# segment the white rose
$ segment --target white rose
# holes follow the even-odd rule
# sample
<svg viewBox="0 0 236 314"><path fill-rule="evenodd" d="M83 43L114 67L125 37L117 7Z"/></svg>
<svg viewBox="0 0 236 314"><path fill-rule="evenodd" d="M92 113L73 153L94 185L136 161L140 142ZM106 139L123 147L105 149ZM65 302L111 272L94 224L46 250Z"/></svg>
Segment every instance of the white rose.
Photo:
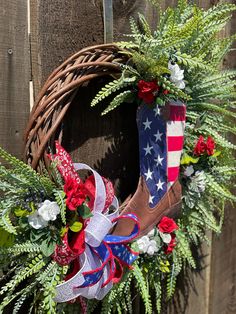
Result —
<svg viewBox="0 0 236 314"><path fill-rule="evenodd" d="M169 244L171 240L172 239L170 234L168 233L164 233L160 232L160 235L164 243Z"/></svg>
<svg viewBox="0 0 236 314"><path fill-rule="evenodd" d="M149 243L149 245L147 249L147 254L152 256L153 255L158 251L157 246L157 244L155 240L151 240Z"/></svg>
<svg viewBox="0 0 236 314"><path fill-rule="evenodd" d="M173 64L170 61L168 64L168 68L170 71L171 72L170 81L174 83L179 89L183 89L185 88L185 84L183 80L184 78L184 70L181 70L177 63Z"/></svg>
<svg viewBox="0 0 236 314"><path fill-rule="evenodd" d="M140 252L142 253L146 253L149 245L149 241L150 242L148 237L147 236L143 236L143 237L137 240L138 247Z"/></svg>
<svg viewBox="0 0 236 314"><path fill-rule="evenodd" d="M33 227L35 229L41 229L47 226L48 224L48 222L43 219L38 213L38 211L35 211L32 215L28 216L28 221L31 227Z"/></svg>
<svg viewBox="0 0 236 314"><path fill-rule="evenodd" d="M38 214L46 221L55 221L57 216L60 212L60 209L57 203L56 202L52 202L48 200L45 200L40 206L38 210Z"/></svg>
<svg viewBox="0 0 236 314"><path fill-rule="evenodd" d="M194 173L194 169L192 165L191 165L187 167L186 168L184 172L184 175L188 177L189 177Z"/></svg>
<svg viewBox="0 0 236 314"><path fill-rule="evenodd" d="M151 246L149 246L147 250L147 254L151 256L153 256L155 252L154 248Z"/></svg>

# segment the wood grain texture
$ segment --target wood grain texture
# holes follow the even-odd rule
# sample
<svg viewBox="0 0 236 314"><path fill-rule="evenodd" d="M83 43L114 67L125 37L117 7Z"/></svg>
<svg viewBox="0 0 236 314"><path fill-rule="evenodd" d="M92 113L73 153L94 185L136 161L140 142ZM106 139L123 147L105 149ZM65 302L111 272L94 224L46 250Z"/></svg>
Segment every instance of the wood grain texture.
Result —
<svg viewBox="0 0 236 314"><path fill-rule="evenodd" d="M225 219L221 235L218 237L214 235L212 245L211 273L210 280L210 293L209 314L232 314L236 313L236 228L235 230L236 222L236 214L235 207L227 205ZM226 68L236 68L236 50L233 50L224 58L223 67ZM224 32L227 36L236 32L236 14L234 13L232 21L227 26ZM235 142L235 137L230 139ZM236 41L233 48L236 49ZM230 1L228 2L236 3L235 1Z"/></svg>
<svg viewBox="0 0 236 314"><path fill-rule="evenodd" d="M23 132L27 121L29 109L29 52L27 26L27 1L9 0L10 1L0 0L0 71L0 145L8 151L20 158L22 153L23 136Z"/></svg>

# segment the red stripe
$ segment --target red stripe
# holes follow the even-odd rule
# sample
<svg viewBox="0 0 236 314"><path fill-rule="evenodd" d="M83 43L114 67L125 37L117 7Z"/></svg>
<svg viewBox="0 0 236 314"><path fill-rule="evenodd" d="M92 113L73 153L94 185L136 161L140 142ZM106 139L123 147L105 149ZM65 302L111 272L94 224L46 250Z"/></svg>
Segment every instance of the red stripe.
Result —
<svg viewBox="0 0 236 314"><path fill-rule="evenodd" d="M168 167L168 182L172 182L176 180L178 177L179 171L179 167Z"/></svg>
<svg viewBox="0 0 236 314"><path fill-rule="evenodd" d="M183 146L184 138L183 136L169 136L167 137L168 143L168 152L171 151L178 151L182 150Z"/></svg>
<svg viewBox="0 0 236 314"><path fill-rule="evenodd" d="M184 105L171 105L170 103L170 115L169 120L172 121L185 121L186 111L186 106Z"/></svg>

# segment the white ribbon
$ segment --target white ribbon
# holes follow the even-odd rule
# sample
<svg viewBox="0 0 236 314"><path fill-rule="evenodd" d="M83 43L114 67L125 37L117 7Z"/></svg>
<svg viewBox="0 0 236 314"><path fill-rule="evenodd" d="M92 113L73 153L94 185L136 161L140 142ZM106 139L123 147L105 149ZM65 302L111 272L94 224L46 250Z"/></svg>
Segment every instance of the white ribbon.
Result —
<svg viewBox="0 0 236 314"><path fill-rule="evenodd" d="M81 170L83 169L92 171L95 179L95 197L93 215L90 220L85 229L85 252L79 256L79 261L81 268L79 272L69 280L62 283L55 288L57 293L55 299L56 302L65 302L77 298L79 295L89 299L94 298L100 300L109 292L113 285L111 282L110 282L102 288L103 283L107 280L110 272L110 267L108 264L104 267L101 279L95 284L91 286L83 288L76 288L82 285L85 281L83 273L100 267L101 265L101 260L96 255L92 253L91 247L98 247L113 226L112 221L114 218L118 217L118 210L119 204L117 199L114 195L112 205L115 210L113 213L109 214L109 209L103 214L106 200L106 189L102 177L94 170L87 165L82 163L75 163L74 166L76 170Z"/></svg>

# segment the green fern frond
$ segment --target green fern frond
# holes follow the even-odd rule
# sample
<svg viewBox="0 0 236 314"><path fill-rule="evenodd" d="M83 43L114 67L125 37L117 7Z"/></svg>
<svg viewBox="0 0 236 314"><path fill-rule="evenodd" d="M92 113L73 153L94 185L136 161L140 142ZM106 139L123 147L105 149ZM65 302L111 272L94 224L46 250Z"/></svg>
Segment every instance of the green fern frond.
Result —
<svg viewBox="0 0 236 314"><path fill-rule="evenodd" d="M200 109L201 111L204 110L209 110L210 112L214 111L220 113L225 115L223 116L228 116L236 118L236 114L233 112L224 108L222 105L218 105L211 103L199 102L195 102L193 103L189 103L189 106L193 106L195 108L192 108L197 110Z"/></svg>
<svg viewBox="0 0 236 314"><path fill-rule="evenodd" d="M110 104L102 113L102 115L104 115L111 111L112 110L116 108L121 104L127 101L133 94L133 92L129 90L127 90L119 94L112 100Z"/></svg>
<svg viewBox="0 0 236 314"><path fill-rule="evenodd" d="M113 93L132 84L134 82L128 82L123 80L123 78L120 78L120 79L112 81L107 84L100 90L91 103L91 106L94 106Z"/></svg>
<svg viewBox="0 0 236 314"><path fill-rule="evenodd" d="M208 185L209 190L218 198L223 199L236 201L236 197L225 188L218 183L211 174L207 173L206 174L206 181Z"/></svg>
<svg viewBox="0 0 236 314"><path fill-rule="evenodd" d="M66 225L66 206L65 199L66 193L65 195L64 191L58 190L54 190L53 193L55 197L55 201L56 201L60 208L60 213L63 224Z"/></svg>
<svg viewBox="0 0 236 314"><path fill-rule="evenodd" d="M195 260L194 259L192 255L191 249L189 245L189 243L186 236L182 231L178 230L176 231L177 241L177 245L175 249L176 250L176 254L180 254L182 257L184 259L190 264L192 268L196 268Z"/></svg>
<svg viewBox="0 0 236 314"><path fill-rule="evenodd" d="M147 286L146 281L140 268L137 263L134 263L132 272L134 277L136 280L137 286L140 291L141 296L145 306L145 310L147 314L152 314L152 304Z"/></svg>
<svg viewBox="0 0 236 314"><path fill-rule="evenodd" d="M15 256L19 255L23 253L35 253L40 252L40 246L37 244L30 241L20 244L15 244L11 247L4 248L0 248L0 254L11 254Z"/></svg>

